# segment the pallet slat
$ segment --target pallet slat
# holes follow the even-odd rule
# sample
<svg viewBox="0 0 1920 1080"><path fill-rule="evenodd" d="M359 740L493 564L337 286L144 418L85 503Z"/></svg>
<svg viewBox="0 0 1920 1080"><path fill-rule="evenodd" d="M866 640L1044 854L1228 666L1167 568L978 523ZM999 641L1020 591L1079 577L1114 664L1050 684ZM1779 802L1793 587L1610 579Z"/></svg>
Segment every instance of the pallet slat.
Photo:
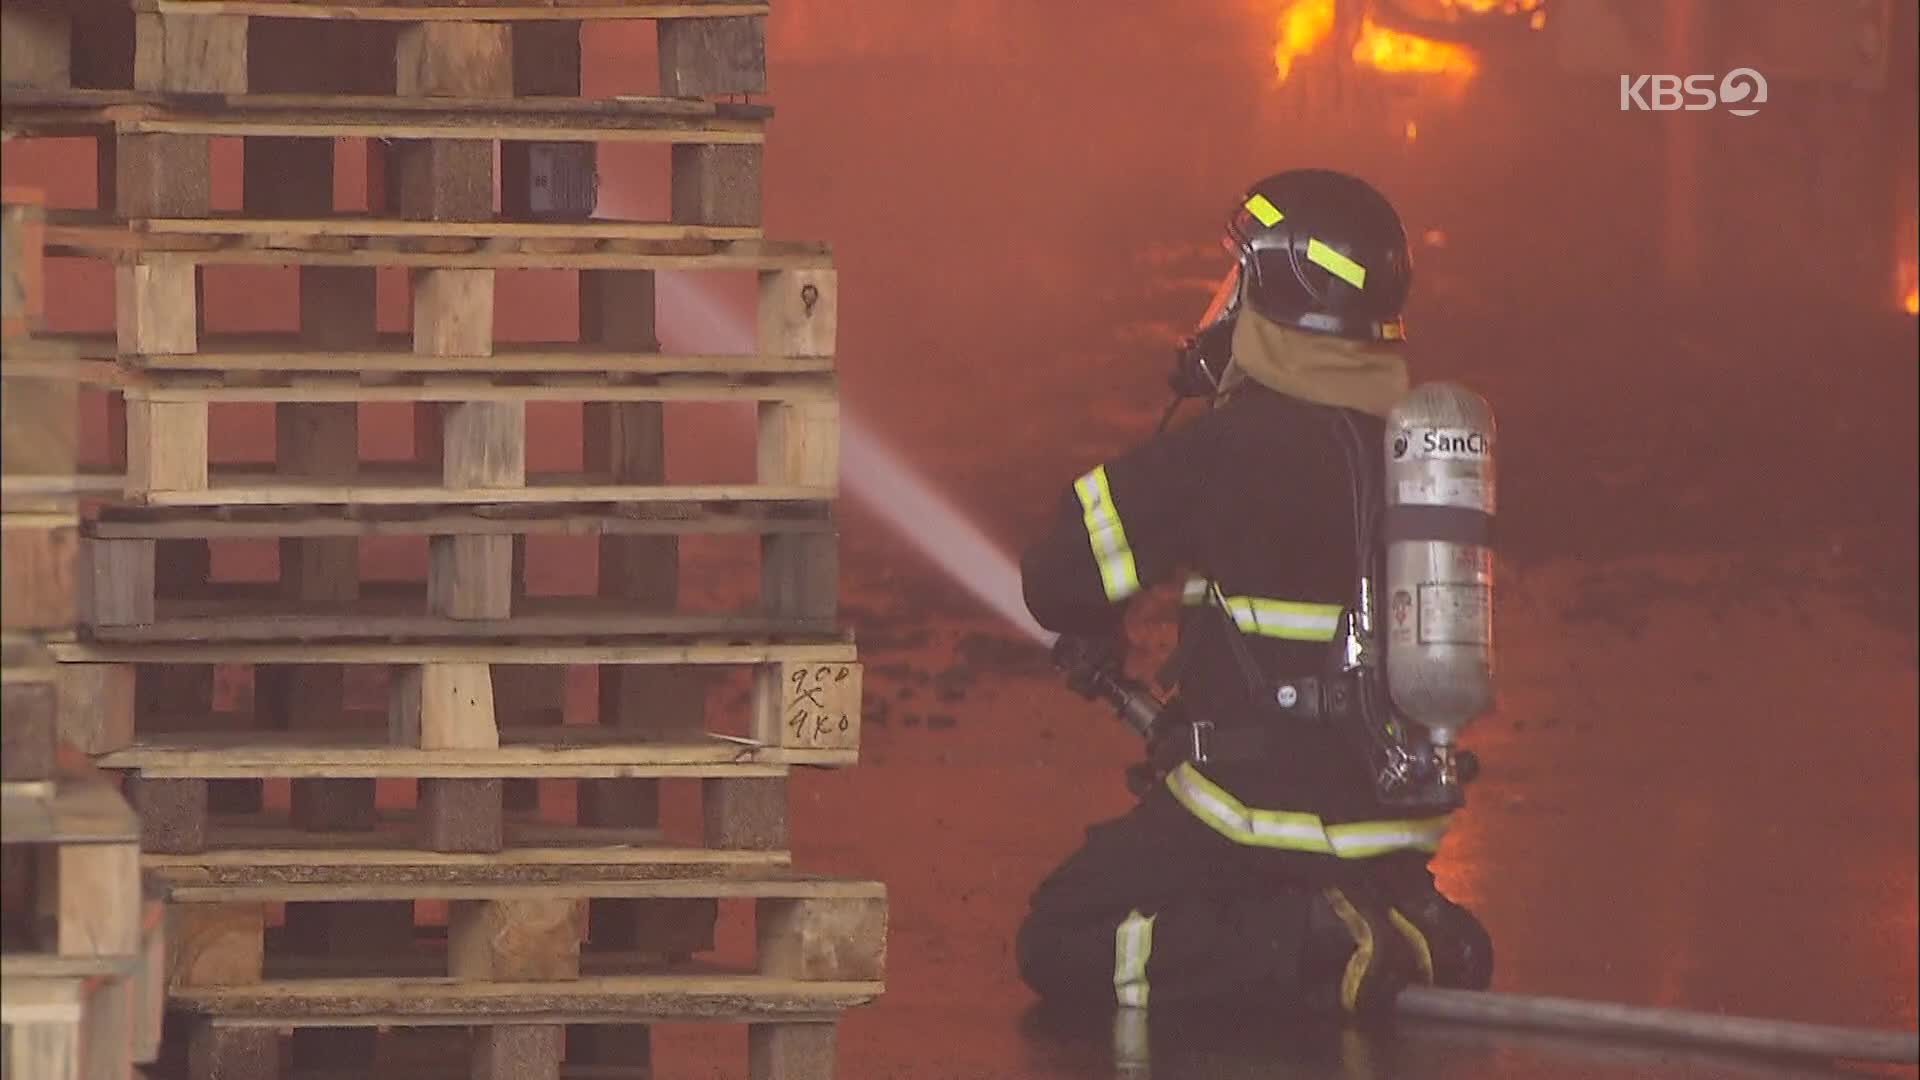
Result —
<svg viewBox="0 0 1920 1080"><path fill-rule="evenodd" d="M514 268L581 269L723 270L827 269L832 265L828 246L819 243L763 240L693 240L586 239L566 236L546 237L531 234L485 239L461 233L425 234L383 238L317 236L310 234L262 234L259 238L275 247L245 245L246 237L215 233L134 233L113 225L48 226L48 254L102 258L137 267L156 277L153 288L173 284L172 279L158 280L158 269L202 265L403 266L448 270ZM121 340L122 352L146 354L196 352L193 337L156 330ZM584 252L550 250L554 243L567 241L617 246L617 250ZM121 288L130 289L142 283L131 280Z"/></svg>
<svg viewBox="0 0 1920 1080"><path fill-rule="evenodd" d="M268 984L180 989L173 1004L188 1011L212 1014L222 1026L467 1025L478 1023L633 1023L686 1021L745 1022L772 1019L832 1019L838 1012L871 1002L884 991L878 981L817 982L749 975L729 976L635 975L583 979L560 983L497 983L365 978L299 980Z"/></svg>
<svg viewBox="0 0 1920 1080"><path fill-rule="evenodd" d="M659 502L632 507L633 513L559 513L536 506L486 508L462 512L457 509L412 513L405 507L344 507L332 515L317 507L233 507L209 512L196 508L109 508L87 526L89 536L114 539L242 538L325 536L396 536L490 534L551 535L667 535L685 533L831 533L836 527L820 503L763 503L742 501L714 504Z"/></svg>
<svg viewBox="0 0 1920 1080"><path fill-rule="evenodd" d="M480 16L490 21L538 20L667 19L761 16L769 12L769 4L727 1L667 3L626 0L567 0L563 3L527 3L523 0L474 0L457 4L423 4L413 0L353 0L349 3L317 2L310 0L136 0L135 10L180 14L230 14L277 18L394 21L472 20Z"/></svg>
<svg viewBox="0 0 1920 1080"><path fill-rule="evenodd" d="M212 471L204 488L184 490L150 490L140 494L146 505L178 507L344 505L434 506L498 504L753 502L819 502L833 498L832 487L796 485L643 485L579 482L579 478L556 475L533 475L525 487L441 487L425 477L387 476L362 477L351 484L284 482L268 472ZM93 487L101 491L118 490L118 485L102 477Z"/></svg>
<svg viewBox="0 0 1920 1080"><path fill-rule="evenodd" d="M630 124L651 119L713 120L741 126L743 131L768 119L773 111L768 106L700 100L688 97L627 95L601 99L542 96L521 98L411 97L380 94L258 93L199 93L185 94L107 89L43 89L7 85L0 100L7 108L7 125L49 113L104 122L162 117L259 117L280 114L305 118L344 114L366 117L444 116L525 117L564 123L564 118L593 117Z"/></svg>
<svg viewBox="0 0 1920 1080"><path fill-rule="evenodd" d="M823 635L833 632L833 620L807 617L595 614L515 614L506 618L449 618L444 616L381 614L370 611L366 614L243 613L196 615L165 615L137 624L95 623L88 637L95 642L115 644L173 644L260 641L325 641L491 639L692 637L736 635L750 637Z"/></svg>
<svg viewBox="0 0 1920 1080"><path fill-rule="evenodd" d="M857 654L851 642L821 642L700 644L618 643L469 644L436 642L413 644L223 644L207 646L145 645L117 645L59 642L49 644L50 653L61 663L202 664L235 663L274 664L410 664L433 663L583 664L755 664L784 661L808 663L852 662Z"/></svg>
<svg viewBox="0 0 1920 1080"><path fill-rule="evenodd" d="M189 740L149 741L102 755L96 762L105 769L135 769L150 777L248 778L257 777L494 777L498 776L613 777L784 776L787 766L851 764L853 751L828 748L761 746L714 740L577 747L516 746L441 750L379 746L353 747L270 738L274 733L260 733L246 745L229 747L198 745Z"/></svg>

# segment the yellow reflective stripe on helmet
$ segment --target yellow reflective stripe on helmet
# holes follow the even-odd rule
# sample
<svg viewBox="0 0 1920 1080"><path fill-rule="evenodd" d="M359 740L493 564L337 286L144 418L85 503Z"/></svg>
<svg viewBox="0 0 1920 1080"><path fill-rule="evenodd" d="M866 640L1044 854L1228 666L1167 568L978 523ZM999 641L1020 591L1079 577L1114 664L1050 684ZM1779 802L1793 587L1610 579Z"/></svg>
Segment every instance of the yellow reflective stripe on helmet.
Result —
<svg viewBox="0 0 1920 1080"><path fill-rule="evenodd" d="M1341 615L1344 609L1341 605L1290 601L1255 597L1236 596L1224 598L1227 610L1242 633L1288 640L1325 642L1333 640L1337 632Z"/></svg>
<svg viewBox="0 0 1920 1080"><path fill-rule="evenodd" d="M1306 253L1308 261L1320 266L1356 288L1363 288L1366 272L1364 266L1316 239L1310 239Z"/></svg>
<svg viewBox="0 0 1920 1080"><path fill-rule="evenodd" d="M1104 467L1100 466L1075 481L1074 489L1083 509L1085 526L1107 598L1114 603L1127 598L1141 590L1134 561L1121 520L1113 502Z"/></svg>
<svg viewBox="0 0 1920 1080"><path fill-rule="evenodd" d="M1149 989L1147 966L1151 953L1154 916L1147 916L1134 909L1116 928L1114 982L1116 997L1119 1005L1140 1008L1148 1006Z"/></svg>
<svg viewBox="0 0 1920 1080"><path fill-rule="evenodd" d="M1326 825L1315 813L1253 809L1210 780L1188 761L1169 773L1166 782L1169 791L1186 809L1223 836L1238 844L1336 856L1345 859L1362 859L1402 850L1436 851L1451 821L1448 816L1411 820L1377 820Z"/></svg>
<svg viewBox="0 0 1920 1080"><path fill-rule="evenodd" d="M1270 227L1284 220L1284 214L1263 194L1253 194L1244 204L1246 210L1265 227Z"/></svg>

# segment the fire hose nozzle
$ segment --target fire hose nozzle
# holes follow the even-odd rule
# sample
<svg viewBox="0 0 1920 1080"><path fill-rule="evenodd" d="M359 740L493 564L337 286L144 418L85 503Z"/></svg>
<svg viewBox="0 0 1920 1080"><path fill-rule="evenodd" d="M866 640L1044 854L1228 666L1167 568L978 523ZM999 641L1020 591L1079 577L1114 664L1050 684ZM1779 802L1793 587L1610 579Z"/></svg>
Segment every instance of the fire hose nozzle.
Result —
<svg viewBox="0 0 1920 1080"><path fill-rule="evenodd" d="M1145 685L1128 678L1119 671L1120 658L1118 650L1107 643L1062 634L1052 649L1054 664L1066 673L1069 687L1082 696L1107 703L1128 727L1144 738L1150 739L1165 706Z"/></svg>

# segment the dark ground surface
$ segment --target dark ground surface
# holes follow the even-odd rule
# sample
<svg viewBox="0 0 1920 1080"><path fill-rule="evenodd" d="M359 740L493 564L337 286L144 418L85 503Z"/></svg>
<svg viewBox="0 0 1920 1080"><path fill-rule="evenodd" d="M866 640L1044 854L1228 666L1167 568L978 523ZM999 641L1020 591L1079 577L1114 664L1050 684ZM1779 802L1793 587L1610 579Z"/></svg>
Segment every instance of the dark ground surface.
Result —
<svg viewBox="0 0 1920 1080"><path fill-rule="evenodd" d="M841 269L841 349L848 409L1010 550L1032 532L1068 479L1150 429L1171 337L1196 315L1220 266L1214 240L1225 203L1254 175L1312 163L1372 176L1403 209L1418 252L1413 355L1418 377L1466 379L1492 397L1502 421L1501 706L1467 732L1487 771L1435 865L1445 888L1483 914L1499 945L1498 989L1912 1030L1916 1019L1916 337L1883 288L1835 272L1775 218L1809 189L1801 172L1914 130L1910 105L1854 127L1812 124L1784 103L1707 152L1722 176L1761 156L1767 165L1717 203L1703 284L1681 291L1660 285L1660 124L1701 118L1614 114L1611 81L1489 69L1463 98L1398 84L1335 115L1306 113L1272 83L1271 4L808 2L776 13L771 45L777 118L767 172L770 232L833 240ZM798 865L886 880L893 900L888 995L843 1025L843 1074L860 1078L1669 1077L1822 1075L1805 1066L1420 1025L1367 1035L1243 1008L1221 1016L1155 1016L1147 1066L1115 1062L1110 1024L1043 1025L1014 974L1009 943L1029 890L1089 824L1126 808L1120 773L1134 750L1117 723L1062 690L1043 658L859 500L862 462L848 461L844 612L859 634L869 680L862 766L798 778L793 801ZM1868 165L1835 180L1824 214L1860 233L1880 228L1896 184ZM589 39L589 80L623 92L645 37L621 27ZM662 1077L736 1075L707 1054L735 1034L662 1039ZM681 424L669 458L748 461L732 427ZM502 329L540 323L539 279L502 285ZM606 160L608 202L647 208L665 195L628 180L617 152ZM1165 647L1165 606L1135 619L1138 639ZM368 410L369 440L409 441ZM551 559L535 572L550 586L579 569Z"/></svg>

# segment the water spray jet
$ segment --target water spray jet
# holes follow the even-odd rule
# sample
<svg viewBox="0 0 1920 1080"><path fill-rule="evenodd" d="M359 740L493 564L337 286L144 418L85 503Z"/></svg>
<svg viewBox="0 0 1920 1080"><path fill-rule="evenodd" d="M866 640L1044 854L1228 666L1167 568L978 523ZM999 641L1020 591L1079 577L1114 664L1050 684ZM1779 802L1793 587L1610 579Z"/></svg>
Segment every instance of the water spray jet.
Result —
<svg viewBox="0 0 1920 1080"><path fill-rule="evenodd" d="M1016 562L927 480L842 406L841 451L843 481L849 494L910 543L936 568L1020 633L1039 645L1050 645L1056 637L1037 624L1025 608ZM747 353L755 348L749 320L727 309L722 301L696 284L669 277L660 282L663 342L677 348Z"/></svg>

